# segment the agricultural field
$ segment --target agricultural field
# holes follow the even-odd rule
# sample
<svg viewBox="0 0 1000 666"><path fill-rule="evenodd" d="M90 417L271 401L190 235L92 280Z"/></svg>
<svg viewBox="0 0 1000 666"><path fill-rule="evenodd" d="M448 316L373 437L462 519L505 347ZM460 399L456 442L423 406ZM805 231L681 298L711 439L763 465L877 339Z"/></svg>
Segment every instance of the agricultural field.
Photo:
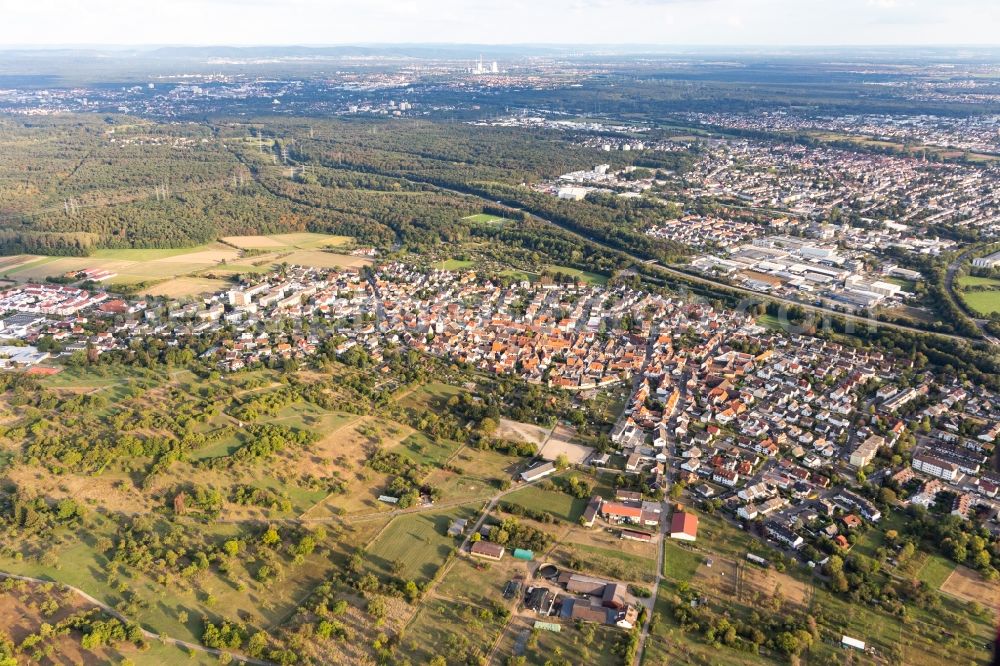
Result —
<svg viewBox="0 0 1000 666"><path fill-rule="evenodd" d="M344 246L352 239L348 237L316 233L303 232L301 233L293 233L262 235L236 236L228 236L220 238L220 242L242 249L263 250L316 249Z"/></svg>
<svg viewBox="0 0 1000 666"><path fill-rule="evenodd" d="M989 581L983 578L979 573L964 566L958 566L953 568L947 576L939 586L941 591L967 602L975 603L990 609L998 616L1000 616L1000 585L995 581Z"/></svg>
<svg viewBox="0 0 1000 666"><path fill-rule="evenodd" d="M178 298L193 297L217 293L232 285L222 280L198 277L181 277L159 282L144 290L143 294L171 298Z"/></svg>
<svg viewBox="0 0 1000 666"><path fill-rule="evenodd" d="M44 281L48 277L58 277L88 269L104 270L117 274L106 282L113 286L139 288L144 294L177 298L200 295L224 289L228 283L218 278L246 273L271 271L275 264L283 262L319 268L360 267L371 263L369 259L324 251L320 248L341 246L350 241L349 237L312 233L293 233L264 236L226 237L217 242L186 248L154 249L97 249L83 257L64 257L33 255L22 255L6 258L0 263L0 274L18 282ZM258 256L244 256L243 250L269 250Z"/></svg>

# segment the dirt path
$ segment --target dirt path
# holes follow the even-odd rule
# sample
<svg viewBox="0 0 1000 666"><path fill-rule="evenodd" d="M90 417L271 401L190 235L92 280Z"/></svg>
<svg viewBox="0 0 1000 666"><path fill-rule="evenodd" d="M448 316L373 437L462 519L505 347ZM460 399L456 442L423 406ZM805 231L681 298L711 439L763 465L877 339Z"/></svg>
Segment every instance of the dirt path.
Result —
<svg viewBox="0 0 1000 666"><path fill-rule="evenodd" d="M149 631L143 628L141 630L144 638L186 649L219 656L229 653L236 661L257 666L275 666L274 662L262 660L185 641ZM137 624L109 605L93 597L82 590L60 582L39 579L0 571L0 579L5 578L14 579L36 584L46 584L55 583L79 596L108 614L127 624Z"/></svg>

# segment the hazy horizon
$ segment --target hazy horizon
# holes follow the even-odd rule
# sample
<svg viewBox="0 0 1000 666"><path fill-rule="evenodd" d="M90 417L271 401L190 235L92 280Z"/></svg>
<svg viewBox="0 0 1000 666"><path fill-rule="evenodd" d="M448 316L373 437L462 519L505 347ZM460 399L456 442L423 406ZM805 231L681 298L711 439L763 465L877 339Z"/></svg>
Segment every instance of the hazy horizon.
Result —
<svg viewBox="0 0 1000 666"><path fill-rule="evenodd" d="M912 47L996 47L1000 28L1000 4L989 0L953 0L943 5L933 0L580 0L512 0L490 3L449 0L372 0L362 3L344 0L179 0L168 3L139 2L135 0L95 0L89 3L40 0L30 3L1 0L4 21L0 28L0 48L163 46L304 46L456 44L672 47Z"/></svg>

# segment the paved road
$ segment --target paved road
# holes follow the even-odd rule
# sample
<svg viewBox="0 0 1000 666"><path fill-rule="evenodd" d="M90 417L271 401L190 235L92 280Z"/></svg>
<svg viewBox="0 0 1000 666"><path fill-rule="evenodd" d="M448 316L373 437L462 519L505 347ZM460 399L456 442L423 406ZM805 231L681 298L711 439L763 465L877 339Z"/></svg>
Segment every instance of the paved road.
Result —
<svg viewBox="0 0 1000 666"><path fill-rule="evenodd" d="M80 589L57 581L39 579L0 571L0 578L14 579L36 584L56 584L75 593L89 603L100 608L106 613L128 624L134 623L114 608L92 596ZM224 651L185 641L142 629L143 637L149 640L155 640L165 644L218 656L223 655ZM257 666L276 666L274 662L257 659L230 652L224 652L231 655L236 661Z"/></svg>

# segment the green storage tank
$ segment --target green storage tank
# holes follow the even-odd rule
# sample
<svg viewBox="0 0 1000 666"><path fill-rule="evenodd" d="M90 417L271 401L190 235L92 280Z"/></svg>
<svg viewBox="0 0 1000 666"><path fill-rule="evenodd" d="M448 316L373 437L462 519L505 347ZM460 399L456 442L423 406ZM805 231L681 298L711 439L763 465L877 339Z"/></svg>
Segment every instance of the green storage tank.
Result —
<svg viewBox="0 0 1000 666"><path fill-rule="evenodd" d="M515 549L513 552L513 557L519 559L529 561L533 560L533 551L524 549Z"/></svg>

